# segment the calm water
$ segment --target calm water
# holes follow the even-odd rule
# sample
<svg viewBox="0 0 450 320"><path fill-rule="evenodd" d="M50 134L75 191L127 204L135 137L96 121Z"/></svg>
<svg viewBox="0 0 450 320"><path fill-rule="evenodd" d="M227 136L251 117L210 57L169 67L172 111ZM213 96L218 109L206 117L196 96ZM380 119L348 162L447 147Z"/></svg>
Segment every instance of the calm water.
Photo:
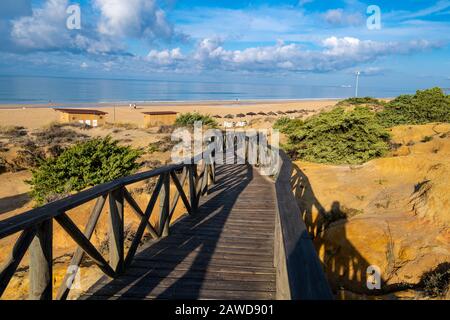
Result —
<svg viewBox="0 0 450 320"><path fill-rule="evenodd" d="M243 100L260 99L309 99L342 98L353 96L355 88L350 88L327 86L320 86L256 84L240 83L156 81L134 80L115 80L93 79L61 78L31 77L12 77L0 76L0 104L29 103L46 103L50 102L59 103L109 102L146 101L188 101L211 100L232 100L239 99ZM360 87L360 96L391 97L411 91L392 90L387 88L378 88Z"/></svg>

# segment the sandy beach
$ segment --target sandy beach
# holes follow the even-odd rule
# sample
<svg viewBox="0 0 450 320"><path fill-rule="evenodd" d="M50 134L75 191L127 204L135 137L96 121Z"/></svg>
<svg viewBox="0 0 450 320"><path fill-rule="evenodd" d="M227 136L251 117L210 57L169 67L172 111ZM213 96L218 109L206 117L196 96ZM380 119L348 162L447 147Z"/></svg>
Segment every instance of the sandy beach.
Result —
<svg viewBox="0 0 450 320"><path fill-rule="evenodd" d="M282 100L278 101L225 101L181 102L137 103L137 109L130 108L128 104L103 104L95 103L91 104L73 105L76 108L81 108L100 109L108 113L107 118L107 122L114 123L130 123L143 126L144 122L142 112L155 111L174 111L182 113L197 111L203 114L216 115L223 116L227 114L233 114L253 112L287 111L297 109L302 109L316 111L336 104L339 100L301 100L295 101L291 100L285 101ZM0 106L0 126L20 126L31 129L36 129L52 122L59 120L59 113L53 110L52 108L61 106L61 104L33 105L6 104ZM69 109L72 105L63 105Z"/></svg>

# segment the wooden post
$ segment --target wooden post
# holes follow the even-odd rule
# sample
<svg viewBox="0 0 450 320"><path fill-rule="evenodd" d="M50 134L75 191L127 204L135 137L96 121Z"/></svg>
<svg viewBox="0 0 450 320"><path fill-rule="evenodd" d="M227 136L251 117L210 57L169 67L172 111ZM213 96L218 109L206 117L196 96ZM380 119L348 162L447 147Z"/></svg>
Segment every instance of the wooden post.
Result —
<svg viewBox="0 0 450 320"><path fill-rule="evenodd" d="M52 272L52 262L53 258L52 253L52 219L43 222L37 227L36 234L30 246L30 279L29 300L52 300L53 275Z"/></svg>
<svg viewBox="0 0 450 320"><path fill-rule="evenodd" d="M121 188L111 192L109 195L110 215L109 216L109 254L110 260L109 262L112 269L119 275L123 272L124 258L124 196L123 189Z"/></svg>
<svg viewBox="0 0 450 320"><path fill-rule="evenodd" d="M198 208L198 204L196 196L195 176L196 165L194 164L189 166L188 170L189 170L188 174L189 180L189 187L190 203L193 213L195 213L196 212Z"/></svg>
<svg viewBox="0 0 450 320"><path fill-rule="evenodd" d="M170 177L169 173L165 173L163 179L163 186L160 193L160 216L159 225L161 233L161 238L167 237L169 234L170 221L169 217L169 213L170 207L169 209L170 191Z"/></svg>

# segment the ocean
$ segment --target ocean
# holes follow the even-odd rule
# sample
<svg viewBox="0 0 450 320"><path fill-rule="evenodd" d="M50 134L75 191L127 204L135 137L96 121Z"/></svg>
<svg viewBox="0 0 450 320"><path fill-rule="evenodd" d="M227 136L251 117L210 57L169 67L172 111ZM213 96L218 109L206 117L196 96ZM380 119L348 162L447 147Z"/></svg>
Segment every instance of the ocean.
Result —
<svg viewBox="0 0 450 320"><path fill-rule="evenodd" d="M70 78L50 77L30 77L0 76L0 104L84 103L116 103L139 102L178 101L261 100L296 100L345 98L354 96L354 88L341 86L318 86L294 84L275 84L224 82L166 81L138 80ZM359 90L360 96L385 97L394 97L400 94L413 93L413 90L367 87L361 86Z"/></svg>

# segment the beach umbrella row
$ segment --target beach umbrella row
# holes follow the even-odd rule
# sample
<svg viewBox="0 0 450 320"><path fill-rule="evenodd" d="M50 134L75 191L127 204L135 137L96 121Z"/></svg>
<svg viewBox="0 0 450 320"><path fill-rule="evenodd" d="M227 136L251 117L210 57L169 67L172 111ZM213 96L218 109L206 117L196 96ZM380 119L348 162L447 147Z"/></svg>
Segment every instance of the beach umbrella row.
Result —
<svg viewBox="0 0 450 320"><path fill-rule="evenodd" d="M236 115L230 114L224 115L226 116L215 115L212 117L219 119L225 118L226 119L243 118L247 116L255 116L259 115L264 116L271 116L284 115L298 113L308 113L313 111L302 109L300 110L289 110L285 112L280 110L275 112L271 111L267 113L261 111L257 113L253 112L249 112L245 114L243 113L236 114Z"/></svg>

